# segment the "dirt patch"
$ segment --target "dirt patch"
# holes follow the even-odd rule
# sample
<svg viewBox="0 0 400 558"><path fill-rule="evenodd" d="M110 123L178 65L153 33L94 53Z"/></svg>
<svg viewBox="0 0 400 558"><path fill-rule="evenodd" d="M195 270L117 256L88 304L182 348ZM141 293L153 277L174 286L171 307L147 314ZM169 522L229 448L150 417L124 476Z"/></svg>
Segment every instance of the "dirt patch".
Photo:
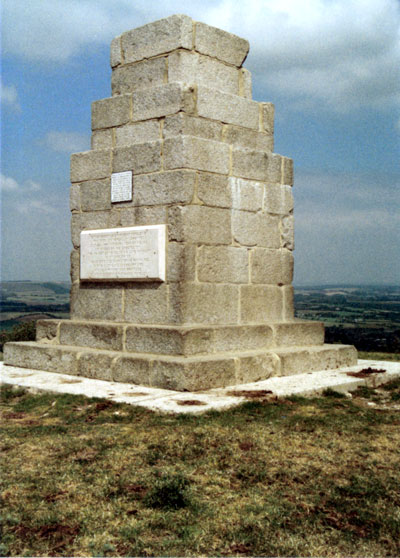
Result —
<svg viewBox="0 0 400 558"><path fill-rule="evenodd" d="M180 400L182 401L177 401L177 404L183 406L203 406L208 404L204 402L199 400Z"/></svg>
<svg viewBox="0 0 400 558"><path fill-rule="evenodd" d="M358 378L365 378L375 374L385 373L387 371L383 369L374 369L370 367L369 367L357 372L349 372L345 375Z"/></svg>
<svg viewBox="0 0 400 558"><path fill-rule="evenodd" d="M231 391L227 392L227 395L231 395L237 397L244 397L250 399L255 399L273 396L273 392L269 390L233 390L235 391Z"/></svg>

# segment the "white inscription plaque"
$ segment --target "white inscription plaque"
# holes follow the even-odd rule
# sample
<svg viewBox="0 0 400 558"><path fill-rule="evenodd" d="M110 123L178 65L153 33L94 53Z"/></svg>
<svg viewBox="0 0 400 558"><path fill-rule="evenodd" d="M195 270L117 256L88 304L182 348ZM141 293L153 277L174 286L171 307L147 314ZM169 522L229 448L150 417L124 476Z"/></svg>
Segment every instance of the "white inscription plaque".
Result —
<svg viewBox="0 0 400 558"><path fill-rule="evenodd" d="M125 172L112 173L111 178L111 202L113 203L117 202L130 201L132 200L132 171L123 171Z"/></svg>
<svg viewBox="0 0 400 558"><path fill-rule="evenodd" d="M81 231L81 251L80 276L82 280L99 281L165 281L166 243L166 225L143 226Z"/></svg>

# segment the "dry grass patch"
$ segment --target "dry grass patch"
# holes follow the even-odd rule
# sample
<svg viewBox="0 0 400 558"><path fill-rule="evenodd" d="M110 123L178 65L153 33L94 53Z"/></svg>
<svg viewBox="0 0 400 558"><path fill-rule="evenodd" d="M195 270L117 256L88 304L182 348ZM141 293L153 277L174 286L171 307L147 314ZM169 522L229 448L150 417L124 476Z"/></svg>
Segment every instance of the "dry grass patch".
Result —
<svg viewBox="0 0 400 558"><path fill-rule="evenodd" d="M140 408L77 396L46 394L35 395L5 387L2 391L3 433L1 445L3 464L2 486L3 532L1 551L6 556L192 556L202 555L302 556L376 556L400 554L400 527L399 412L389 408L383 411L356 403L377 396L377 390L367 390L350 400L330 391L324 397L308 399L294 397L283 400L262 399L249 402L235 409L196 416L185 415L175 416L157 414ZM381 389L392 401L400 394L400 381Z"/></svg>

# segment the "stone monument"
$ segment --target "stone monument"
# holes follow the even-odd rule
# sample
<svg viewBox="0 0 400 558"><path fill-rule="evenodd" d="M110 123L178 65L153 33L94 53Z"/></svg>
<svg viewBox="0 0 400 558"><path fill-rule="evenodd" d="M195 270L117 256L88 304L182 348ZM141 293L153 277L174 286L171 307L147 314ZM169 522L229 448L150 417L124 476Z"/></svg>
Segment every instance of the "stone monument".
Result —
<svg viewBox="0 0 400 558"><path fill-rule="evenodd" d="M111 43L112 96L92 103L92 149L71 156L72 253L71 258L71 320L39 320L36 342L8 343L5 348L5 364L49 371L178 390L198 390L255 381L277 376L355 365L358 356L353 346L325 345L323 323L295 320L293 304L293 178L292 159L273 153L274 105L252 101L250 72L242 67L250 46L245 39L177 14L122 34Z"/></svg>

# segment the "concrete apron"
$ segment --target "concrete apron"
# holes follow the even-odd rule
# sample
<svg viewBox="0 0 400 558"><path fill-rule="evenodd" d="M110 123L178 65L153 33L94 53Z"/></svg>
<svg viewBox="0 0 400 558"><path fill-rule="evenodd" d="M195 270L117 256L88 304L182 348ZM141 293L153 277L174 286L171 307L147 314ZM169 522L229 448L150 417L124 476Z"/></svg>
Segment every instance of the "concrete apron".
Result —
<svg viewBox="0 0 400 558"><path fill-rule="evenodd" d="M280 398L292 395L310 396L320 394L328 388L343 393L351 392L361 386L376 387L400 377L400 362L359 360L356 366L331 370L313 372L282 377L273 377L262 381L195 392L181 392L124 383L119 383L16 367L0 364L0 375L1 383L26 388L32 391L47 391L57 393L66 393L106 399L147 408L154 411L168 413L200 413L212 410L223 410L254 398L254 392L259 391L261 397ZM352 375L366 369L373 369L360 377Z"/></svg>

